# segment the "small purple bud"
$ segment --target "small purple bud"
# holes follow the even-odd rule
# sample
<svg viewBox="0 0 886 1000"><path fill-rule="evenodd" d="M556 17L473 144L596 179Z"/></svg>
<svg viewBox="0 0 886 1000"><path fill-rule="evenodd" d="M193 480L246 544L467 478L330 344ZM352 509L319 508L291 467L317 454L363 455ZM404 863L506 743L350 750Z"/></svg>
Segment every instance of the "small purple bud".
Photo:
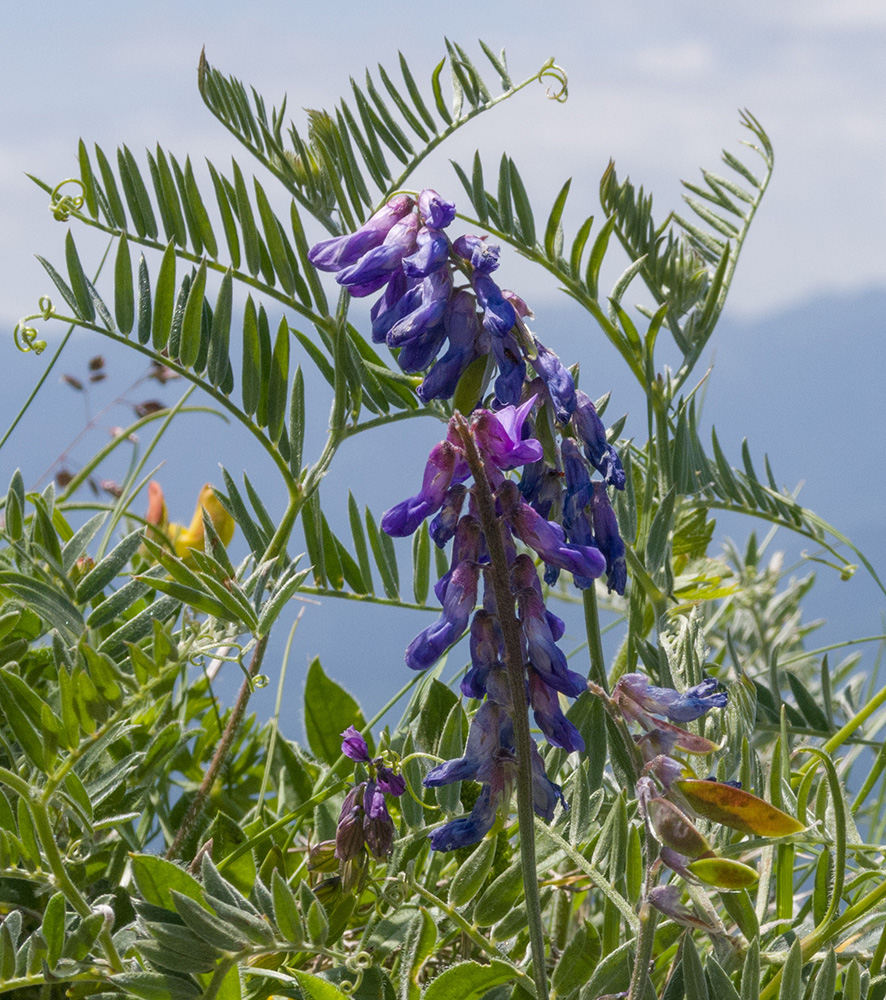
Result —
<svg viewBox="0 0 886 1000"><path fill-rule="evenodd" d="M371 780L367 785L364 797L363 807L364 811L363 824L363 832L367 846L371 852L377 859L382 860L393 850L394 828L393 822L389 814L383 792Z"/></svg>
<svg viewBox="0 0 886 1000"><path fill-rule="evenodd" d="M398 797L404 793L406 786L405 780L403 776L394 773L392 769L380 763L377 767L377 779L378 787L385 793Z"/></svg>
<svg viewBox="0 0 886 1000"><path fill-rule="evenodd" d="M341 749L343 754L355 761L365 763L369 762L370 758L366 741L356 728L352 725L342 732L342 744Z"/></svg>
<svg viewBox="0 0 886 1000"><path fill-rule="evenodd" d="M466 697L480 700L487 694L487 679L490 671L498 667L502 642L501 632L497 619L485 610L479 610L475 614L471 624L470 639L471 666L461 682L461 690Z"/></svg>
<svg viewBox="0 0 886 1000"><path fill-rule="evenodd" d="M346 862L359 856L363 849L364 840L363 825L363 797L366 783L357 784L348 794L343 803L337 827L335 841L336 845L335 855L341 862Z"/></svg>
<svg viewBox="0 0 886 1000"><path fill-rule="evenodd" d="M444 229L454 220L456 212L455 204L445 200L435 191L431 189L425 189L420 192L418 203L419 213L425 225L437 229Z"/></svg>

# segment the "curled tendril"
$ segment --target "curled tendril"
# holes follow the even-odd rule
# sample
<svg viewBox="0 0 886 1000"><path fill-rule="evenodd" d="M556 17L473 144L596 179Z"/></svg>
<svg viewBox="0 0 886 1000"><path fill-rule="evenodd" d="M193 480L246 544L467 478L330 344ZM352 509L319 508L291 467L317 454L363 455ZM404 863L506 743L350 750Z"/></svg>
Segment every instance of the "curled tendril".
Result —
<svg viewBox="0 0 886 1000"><path fill-rule="evenodd" d="M395 909L400 907L408 897L410 893L410 884L408 875L404 872L400 872L396 877L389 877L381 888L381 893L379 902L387 905Z"/></svg>
<svg viewBox="0 0 886 1000"><path fill-rule="evenodd" d="M257 674L253 680L253 684L256 689L267 687L270 682L268 675L264 674Z"/></svg>
<svg viewBox="0 0 886 1000"><path fill-rule="evenodd" d="M76 178L67 178L56 185L50 195L51 199L49 209L57 221L67 221L72 211L80 211L84 203L85 186L81 180ZM77 195L61 195L61 189L67 184L74 184L78 186L81 193Z"/></svg>
<svg viewBox="0 0 886 1000"><path fill-rule="evenodd" d="M559 85L559 89L555 90L551 87L546 88L546 95L549 99L554 100L560 103L565 103L568 98L568 78L565 70L557 65L552 57L544 65L538 73L539 82L543 82L546 79L552 79Z"/></svg>
<svg viewBox="0 0 886 1000"><path fill-rule="evenodd" d="M38 338L38 334L36 329L27 325L30 321L38 319L47 321L56 315L51 299L47 296L42 296L38 301L40 312L22 318L16 325L13 331L13 336L16 347L23 352L33 351L38 355L47 347L46 341Z"/></svg>

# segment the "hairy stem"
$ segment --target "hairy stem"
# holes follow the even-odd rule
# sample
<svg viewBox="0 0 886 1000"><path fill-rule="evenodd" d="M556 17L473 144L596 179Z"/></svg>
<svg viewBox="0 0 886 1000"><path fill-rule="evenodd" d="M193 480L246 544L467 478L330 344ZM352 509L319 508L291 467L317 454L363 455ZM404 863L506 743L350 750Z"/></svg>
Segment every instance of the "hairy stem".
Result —
<svg viewBox="0 0 886 1000"><path fill-rule="evenodd" d="M468 426L463 418L457 417L459 434L464 445L466 458L475 482L474 490L479 518L486 540L490 558L490 573L505 650L505 660L512 700L514 732L517 756L517 810L520 829L521 858L534 976L538 1000L548 998L544 936L538 886L535 844L532 778L532 738L529 730L525 675L520 636L520 625L517 618L501 524L495 513L495 505L482 460L476 448Z"/></svg>
<svg viewBox="0 0 886 1000"><path fill-rule="evenodd" d="M253 681L259 670L267 644L268 635L259 638L254 648L247 672L213 758L194 799L177 832L166 854L166 858L171 860L177 857L185 840L202 811L215 781L231 747L237 730L241 722L253 688Z"/></svg>

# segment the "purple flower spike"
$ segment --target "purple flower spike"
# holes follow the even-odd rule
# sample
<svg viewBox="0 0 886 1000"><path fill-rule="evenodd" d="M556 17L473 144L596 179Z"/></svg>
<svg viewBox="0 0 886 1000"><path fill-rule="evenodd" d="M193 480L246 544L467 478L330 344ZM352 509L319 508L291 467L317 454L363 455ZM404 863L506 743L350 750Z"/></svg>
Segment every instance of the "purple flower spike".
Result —
<svg viewBox="0 0 886 1000"><path fill-rule="evenodd" d="M535 720L550 744L564 749L569 752L585 750L585 742L576 728L566 717L561 710L558 695L534 669L530 669L529 680L529 698Z"/></svg>
<svg viewBox="0 0 886 1000"><path fill-rule="evenodd" d="M474 436L483 455L498 468L504 471L540 460L544 456L541 443L533 438L522 439L523 425L536 400L537 396L533 396L519 407L507 406L494 413L487 410L481 410L477 416L474 426Z"/></svg>
<svg viewBox="0 0 886 1000"><path fill-rule="evenodd" d="M384 513L381 520L381 528L391 537L404 537L413 533L418 526L425 518L439 510L443 503L455 470L457 455L455 448L446 440L434 446L430 454L424 473L421 491L415 496L407 499Z"/></svg>
<svg viewBox="0 0 886 1000"><path fill-rule="evenodd" d="M593 403L586 394L576 389L576 406L572 416L572 424L578 436L582 441L589 461L600 473L608 484L620 490L625 488L625 475L619 456L613 447L607 443L605 428Z"/></svg>
<svg viewBox="0 0 886 1000"><path fill-rule="evenodd" d="M435 191L431 189L425 189L420 193L418 203L419 213L425 225L437 229L446 228L455 219L456 209L454 203L446 201Z"/></svg>
<svg viewBox="0 0 886 1000"><path fill-rule="evenodd" d="M370 758L366 741L356 728L352 725L341 733L342 741L341 752L354 761L365 763L369 762Z"/></svg>
<svg viewBox="0 0 886 1000"><path fill-rule="evenodd" d="M574 698L587 688L585 676L568 669L566 658L555 642L545 614L544 603L532 587L518 591L517 600L523 633L527 643L529 660L544 682L552 688Z"/></svg>
<svg viewBox="0 0 886 1000"><path fill-rule="evenodd" d="M573 378L555 353L549 350L536 339L537 355L532 364L538 374L546 385L558 421L565 425L576 408L576 392Z"/></svg>
<svg viewBox="0 0 886 1000"><path fill-rule="evenodd" d="M470 261L475 273L487 275L498 268L500 249L498 245L488 243L486 237L479 237L471 235L464 235L455 240L453 244L453 251L466 260Z"/></svg>
<svg viewBox="0 0 886 1000"><path fill-rule="evenodd" d="M623 596L626 585L627 575L624 544L619 532L616 516L610 504L604 483L598 482L594 484L594 492L592 500L592 512L594 532L596 544L603 553L606 560L607 584L609 593L614 589L618 595Z"/></svg>
<svg viewBox="0 0 886 1000"><path fill-rule="evenodd" d="M423 670L432 666L448 647L458 640L468 627L468 621L476 602L479 571L480 566L476 563L466 561L459 564L453 571L446 590L441 617L417 636L407 648L405 660L412 670Z"/></svg>
<svg viewBox="0 0 886 1000"><path fill-rule="evenodd" d="M315 267L323 271L335 272L355 263L369 251L380 245L393 226L413 210L415 203L410 196L400 195L391 200L354 233L328 239L313 246L308 253L308 258Z"/></svg>

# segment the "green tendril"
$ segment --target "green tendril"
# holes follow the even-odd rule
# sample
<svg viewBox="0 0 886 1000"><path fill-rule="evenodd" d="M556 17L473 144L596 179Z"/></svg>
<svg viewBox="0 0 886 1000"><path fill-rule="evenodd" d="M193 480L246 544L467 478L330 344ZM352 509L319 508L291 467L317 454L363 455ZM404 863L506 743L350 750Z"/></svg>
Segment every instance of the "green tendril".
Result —
<svg viewBox="0 0 886 1000"><path fill-rule="evenodd" d="M79 178L68 178L58 183L51 193L49 209L57 221L67 221L71 213L79 211L84 203L86 187ZM78 196L60 194L62 188L70 183L78 186L81 192Z"/></svg>
<svg viewBox="0 0 886 1000"><path fill-rule="evenodd" d="M547 79L552 79L559 85L559 89L555 90L551 87L546 88L546 95L548 99L553 100L559 103L565 103L568 98L568 78L565 70L554 62L552 57L545 64L538 73L538 81L542 82Z"/></svg>

